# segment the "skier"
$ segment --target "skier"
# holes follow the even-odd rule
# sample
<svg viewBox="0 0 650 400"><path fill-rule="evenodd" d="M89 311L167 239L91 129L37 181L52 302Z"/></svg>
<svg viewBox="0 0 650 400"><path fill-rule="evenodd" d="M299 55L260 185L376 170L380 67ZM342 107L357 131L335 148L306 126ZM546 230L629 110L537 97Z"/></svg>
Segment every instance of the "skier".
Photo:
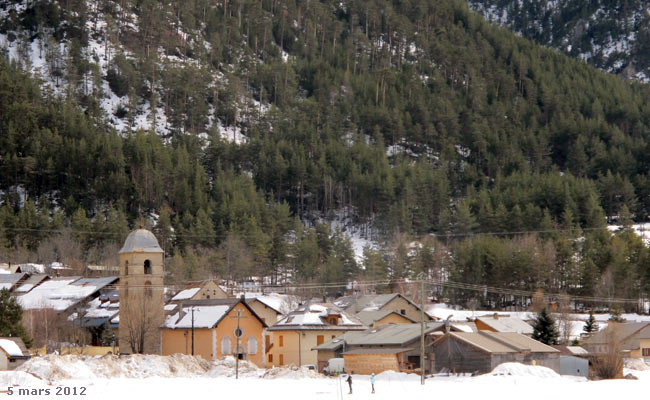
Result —
<svg viewBox="0 0 650 400"><path fill-rule="evenodd" d="M349 374L347 380L346 380L349 385L349 394L352 394L352 379L351 374L352 376L353 370L352 373Z"/></svg>
<svg viewBox="0 0 650 400"><path fill-rule="evenodd" d="M375 384L376 377L374 373L374 371L371 375L371 379L370 379L372 390L373 395L375 392L374 384Z"/></svg>

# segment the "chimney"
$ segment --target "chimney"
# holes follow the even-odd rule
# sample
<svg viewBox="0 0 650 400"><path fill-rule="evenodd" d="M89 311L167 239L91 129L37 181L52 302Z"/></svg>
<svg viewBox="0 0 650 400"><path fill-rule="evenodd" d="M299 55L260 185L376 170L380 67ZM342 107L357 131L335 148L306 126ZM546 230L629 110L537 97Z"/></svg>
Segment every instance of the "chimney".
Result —
<svg viewBox="0 0 650 400"><path fill-rule="evenodd" d="M179 312L177 322L178 323L187 313L184 311L183 304L182 302L179 302L177 306L179 310Z"/></svg>

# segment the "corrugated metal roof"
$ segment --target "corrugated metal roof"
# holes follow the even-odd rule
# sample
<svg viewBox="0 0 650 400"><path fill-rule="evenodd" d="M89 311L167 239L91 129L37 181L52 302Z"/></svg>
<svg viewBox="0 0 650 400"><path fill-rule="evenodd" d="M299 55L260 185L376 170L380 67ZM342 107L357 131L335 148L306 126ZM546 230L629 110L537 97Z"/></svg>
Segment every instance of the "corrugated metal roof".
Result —
<svg viewBox="0 0 650 400"><path fill-rule="evenodd" d="M313 348L316 350L336 350L344 345L351 346L397 346L401 347L410 342L417 339L421 336L421 325L419 324L400 324L384 325L361 332L349 332ZM444 323L432 322L426 324L425 329L425 334L444 328Z"/></svg>
<svg viewBox="0 0 650 400"><path fill-rule="evenodd" d="M352 350L342 353L343 355L364 354L397 354L407 352L414 349L408 348L373 348L371 349L356 349Z"/></svg>
<svg viewBox="0 0 650 400"><path fill-rule="evenodd" d="M519 333L509 332L493 332L482 331L474 333L458 332L453 332L448 335L488 352L493 353L545 352L551 353L560 351ZM449 338L445 337L434 343L434 346L443 341Z"/></svg>
<svg viewBox="0 0 650 400"><path fill-rule="evenodd" d="M146 253L162 253L163 251L160 247L156 238L151 231L143 229L137 229L129 234L122 248L119 253L141 252Z"/></svg>
<svg viewBox="0 0 650 400"><path fill-rule="evenodd" d="M13 274L0 274L0 283L16 284L19 281L27 274L23 273L15 273Z"/></svg>

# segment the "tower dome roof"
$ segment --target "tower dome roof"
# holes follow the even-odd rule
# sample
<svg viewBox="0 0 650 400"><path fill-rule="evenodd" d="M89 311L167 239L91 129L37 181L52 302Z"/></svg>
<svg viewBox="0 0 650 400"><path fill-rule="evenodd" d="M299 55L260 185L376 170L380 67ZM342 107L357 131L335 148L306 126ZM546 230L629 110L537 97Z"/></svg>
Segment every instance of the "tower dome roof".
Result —
<svg viewBox="0 0 650 400"><path fill-rule="evenodd" d="M146 253L164 253L153 233L145 229L138 229L133 231L128 235L122 249L118 252L121 253L141 252Z"/></svg>

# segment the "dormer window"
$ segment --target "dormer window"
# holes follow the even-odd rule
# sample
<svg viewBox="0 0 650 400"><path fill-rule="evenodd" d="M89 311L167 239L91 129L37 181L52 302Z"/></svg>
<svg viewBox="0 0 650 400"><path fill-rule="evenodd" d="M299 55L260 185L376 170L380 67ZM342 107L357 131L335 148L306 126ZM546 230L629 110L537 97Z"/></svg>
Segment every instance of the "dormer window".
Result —
<svg viewBox="0 0 650 400"><path fill-rule="evenodd" d="M331 315L327 317L327 321L329 325L338 325L339 319L339 318L340 317Z"/></svg>

